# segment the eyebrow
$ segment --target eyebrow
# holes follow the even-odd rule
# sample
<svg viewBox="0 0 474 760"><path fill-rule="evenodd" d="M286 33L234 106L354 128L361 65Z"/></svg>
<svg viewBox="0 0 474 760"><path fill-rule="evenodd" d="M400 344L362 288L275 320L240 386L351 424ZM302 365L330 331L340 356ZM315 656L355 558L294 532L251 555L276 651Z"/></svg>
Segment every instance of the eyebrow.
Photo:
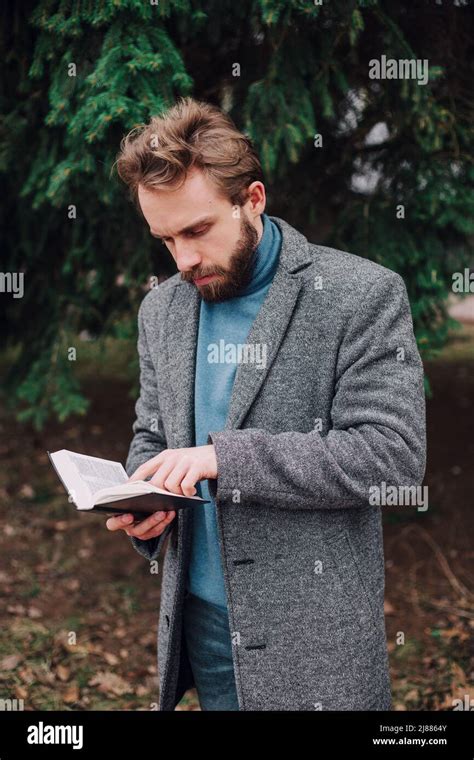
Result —
<svg viewBox="0 0 474 760"><path fill-rule="evenodd" d="M177 236L182 234L193 230L197 226L204 223L211 222L215 220L215 216L209 216L209 215L197 220L178 231ZM159 238L168 237L165 235L161 235L155 232L150 228L150 234L154 237Z"/></svg>

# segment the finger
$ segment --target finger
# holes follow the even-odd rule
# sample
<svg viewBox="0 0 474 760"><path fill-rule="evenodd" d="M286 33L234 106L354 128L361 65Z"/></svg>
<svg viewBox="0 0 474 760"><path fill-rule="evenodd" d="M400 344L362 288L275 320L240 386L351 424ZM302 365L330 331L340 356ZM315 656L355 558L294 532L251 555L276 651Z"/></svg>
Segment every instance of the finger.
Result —
<svg viewBox="0 0 474 760"><path fill-rule="evenodd" d="M134 519L132 514L127 513L127 514L120 515L109 518L106 522L106 526L109 530L113 531L125 528L133 523Z"/></svg>
<svg viewBox="0 0 474 760"><path fill-rule="evenodd" d="M162 462L165 457L165 453L169 450L165 449L156 456L139 466L130 477L129 480L139 480L144 479L148 477L154 473L158 465Z"/></svg>
<svg viewBox="0 0 474 760"><path fill-rule="evenodd" d="M165 482L176 466L179 460L175 457L171 457L166 460L161 462L159 469L155 473L149 482L159 488L166 490L172 490L166 486L165 487ZM175 491L175 493L181 493L180 490Z"/></svg>
<svg viewBox="0 0 474 760"><path fill-rule="evenodd" d="M127 531L129 535L134 535L138 537L141 537L150 530L154 528L164 520L166 516L166 512L162 511L159 511L141 521L136 525L129 526Z"/></svg>
<svg viewBox="0 0 474 760"><path fill-rule="evenodd" d="M200 475L198 468L194 466L194 468L189 469L187 473L181 482L181 488L184 495L188 496L192 496L196 495L197 491L195 484L200 479L199 475Z"/></svg>
<svg viewBox="0 0 474 760"><path fill-rule="evenodd" d="M144 534L137 536L142 540L148 540L148 539L160 536L164 531L167 526L174 518L175 513L170 511L161 523L151 530ZM130 528L125 531L129 536L134 534L130 532Z"/></svg>
<svg viewBox="0 0 474 760"><path fill-rule="evenodd" d="M191 464L191 459L187 456L183 456L175 465L167 477L164 478L163 482L166 489L174 493L183 494L181 483L190 470Z"/></svg>

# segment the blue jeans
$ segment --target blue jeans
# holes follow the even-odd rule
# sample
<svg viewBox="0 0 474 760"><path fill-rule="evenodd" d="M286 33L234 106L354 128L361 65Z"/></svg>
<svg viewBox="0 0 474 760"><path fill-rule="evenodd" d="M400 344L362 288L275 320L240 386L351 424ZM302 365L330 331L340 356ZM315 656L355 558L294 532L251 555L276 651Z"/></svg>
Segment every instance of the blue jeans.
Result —
<svg viewBox="0 0 474 760"><path fill-rule="evenodd" d="M227 711L238 711L239 707L235 683L228 615L223 609L186 591L184 599L183 620L186 644L200 705L202 710Z"/></svg>

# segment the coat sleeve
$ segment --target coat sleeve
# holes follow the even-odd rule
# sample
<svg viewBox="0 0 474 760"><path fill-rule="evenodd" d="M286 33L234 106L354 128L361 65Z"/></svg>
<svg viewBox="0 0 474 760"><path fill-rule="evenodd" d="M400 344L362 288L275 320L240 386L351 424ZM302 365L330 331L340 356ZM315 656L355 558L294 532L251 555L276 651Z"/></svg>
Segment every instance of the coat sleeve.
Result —
<svg viewBox="0 0 474 760"><path fill-rule="evenodd" d="M403 279L396 273L389 271L373 283L363 299L357 303L340 342L331 412L331 427L325 435L317 431L271 433L262 428L230 429L209 433L207 442L215 445L218 477L209 481L211 495L221 504L230 506L238 500L243 505L252 502L274 508L315 509L357 508L367 506L370 486L385 484L397 486L421 485L425 473L426 449L424 373L414 334L409 300Z"/></svg>
<svg viewBox="0 0 474 760"><path fill-rule="evenodd" d="M152 363L145 331L143 313L144 299L140 306L138 314L138 341L137 345L140 367L140 394L135 406L136 419L132 427L134 435L129 450L125 467L128 476L131 476L138 467L164 450L167 446L159 405L155 368ZM145 540L130 535L132 546L143 556L149 560L155 560L158 556L164 541L176 520L173 520L159 537Z"/></svg>

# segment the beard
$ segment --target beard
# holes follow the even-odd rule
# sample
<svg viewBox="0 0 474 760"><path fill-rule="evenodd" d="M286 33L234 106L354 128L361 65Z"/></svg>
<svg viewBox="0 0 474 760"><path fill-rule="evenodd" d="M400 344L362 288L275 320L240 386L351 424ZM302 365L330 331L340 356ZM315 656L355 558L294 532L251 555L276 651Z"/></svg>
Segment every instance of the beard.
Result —
<svg viewBox="0 0 474 760"><path fill-rule="evenodd" d="M258 232L245 216L241 222L240 236L231 254L228 268L216 267L211 271L198 272L185 272L181 273L181 279L191 283L197 274L200 277L215 275L220 275L217 279L205 285L197 286L204 301L209 302L220 302L237 296L247 287L251 280L255 265L256 253L258 242Z"/></svg>

